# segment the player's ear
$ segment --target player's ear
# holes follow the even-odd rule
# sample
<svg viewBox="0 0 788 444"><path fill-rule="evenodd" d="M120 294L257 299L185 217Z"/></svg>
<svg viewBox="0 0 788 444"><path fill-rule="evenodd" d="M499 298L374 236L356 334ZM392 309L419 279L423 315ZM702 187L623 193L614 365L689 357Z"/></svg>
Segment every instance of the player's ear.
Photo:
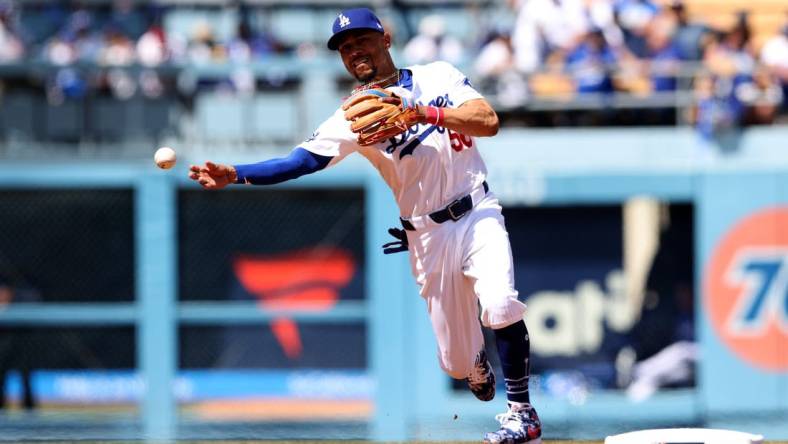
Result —
<svg viewBox="0 0 788 444"><path fill-rule="evenodd" d="M391 35L389 32L385 32L383 35L383 37L384 45L386 49L390 49L391 45Z"/></svg>

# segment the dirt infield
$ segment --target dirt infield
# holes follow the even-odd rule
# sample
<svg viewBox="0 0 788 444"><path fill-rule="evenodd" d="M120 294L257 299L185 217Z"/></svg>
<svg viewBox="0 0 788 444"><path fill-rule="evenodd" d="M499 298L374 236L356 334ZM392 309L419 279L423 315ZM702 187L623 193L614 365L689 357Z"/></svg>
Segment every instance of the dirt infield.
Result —
<svg viewBox="0 0 788 444"><path fill-rule="evenodd" d="M178 444L272 444L368 444L372 441L183 441ZM543 444L603 444L604 440L544 440ZM454 441L446 441L442 442L436 441L411 441L406 444L478 444L480 441L466 441L462 442ZM765 441L764 444L788 444L788 441ZM104 444L120 444L116 442ZM36 444L41 444L41 441L37 441ZM102 444L100 443L90 443L93 444Z"/></svg>
<svg viewBox="0 0 788 444"><path fill-rule="evenodd" d="M269 440L216 440L202 441L185 440L181 441L174 441L175 444L369 444L374 441L334 441L322 440L318 441L304 440L281 440L277 441ZM604 444L604 440L544 440L543 444ZM86 441L42 440L34 441L14 441L15 444L85 444ZM402 444L479 444L479 441L410 441ZM87 441L91 444L139 444L146 441L94 441ZM788 441L764 441L764 444L788 444ZM4 441L0 437L0 443L10 441ZM168 444L173 444L173 442L168 442Z"/></svg>
<svg viewBox="0 0 788 444"><path fill-rule="evenodd" d="M374 441L285 441L253 440L221 441L209 440L211 441L197 441L189 440L187 441L168 441L169 444L369 444ZM83 443L98 444L138 444L141 442L152 442L150 441L97 441L93 440L77 441L69 441L57 440L53 441L43 440L38 440L34 441L13 441L14 443L23 444L79 444ZM579 441L577 440L543 440L543 444L604 444L604 440ZM401 444L478 444L480 441L409 441ZM788 444L788 441L764 441L764 444ZM11 441L4 441L0 437L0 443Z"/></svg>

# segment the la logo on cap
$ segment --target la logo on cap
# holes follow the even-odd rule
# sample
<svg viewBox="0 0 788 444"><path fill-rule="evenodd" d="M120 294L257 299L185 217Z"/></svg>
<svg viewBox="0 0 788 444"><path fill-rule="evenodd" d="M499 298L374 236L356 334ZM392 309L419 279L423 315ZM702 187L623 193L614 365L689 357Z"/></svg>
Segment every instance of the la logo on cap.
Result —
<svg viewBox="0 0 788 444"><path fill-rule="evenodd" d="M350 24L350 19L342 14L340 14L339 17L339 25L342 29Z"/></svg>

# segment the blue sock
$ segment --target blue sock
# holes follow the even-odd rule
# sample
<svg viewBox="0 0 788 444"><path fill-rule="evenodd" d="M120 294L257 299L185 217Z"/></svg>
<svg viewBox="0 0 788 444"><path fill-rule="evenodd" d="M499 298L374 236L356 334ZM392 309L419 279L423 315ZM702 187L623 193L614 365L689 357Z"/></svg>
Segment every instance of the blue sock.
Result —
<svg viewBox="0 0 788 444"><path fill-rule="evenodd" d="M493 330L496 338L496 344L504 375L507 397L510 402L525 403L530 403L528 387L530 372L529 356L530 352L530 343L527 329L524 321L520 320L514 324L500 329Z"/></svg>

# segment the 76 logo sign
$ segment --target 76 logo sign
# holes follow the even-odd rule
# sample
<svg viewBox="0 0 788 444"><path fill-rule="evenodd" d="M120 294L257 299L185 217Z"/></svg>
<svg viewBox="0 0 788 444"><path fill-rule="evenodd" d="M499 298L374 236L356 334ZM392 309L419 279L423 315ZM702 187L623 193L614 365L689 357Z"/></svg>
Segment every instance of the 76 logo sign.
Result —
<svg viewBox="0 0 788 444"><path fill-rule="evenodd" d="M759 210L741 217L720 239L712 250L704 271L703 308L719 340L742 361L765 370L784 372L788 369L788 312L788 229L788 206L778 206Z"/></svg>
<svg viewBox="0 0 788 444"><path fill-rule="evenodd" d="M788 332L788 251L774 250L756 250L742 251L734 262L727 276L728 281L742 290L729 320L729 327L732 332L745 335L750 334L760 334L770 322L776 322L784 332Z"/></svg>

